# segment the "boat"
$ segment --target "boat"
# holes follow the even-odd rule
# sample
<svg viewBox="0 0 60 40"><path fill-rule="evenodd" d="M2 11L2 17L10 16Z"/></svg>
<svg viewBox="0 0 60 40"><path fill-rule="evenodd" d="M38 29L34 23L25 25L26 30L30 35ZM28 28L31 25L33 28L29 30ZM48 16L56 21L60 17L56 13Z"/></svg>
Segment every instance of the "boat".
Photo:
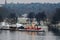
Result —
<svg viewBox="0 0 60 40"><path fill-rule="evenodd" d="M32 32L45 32L45 30L41 28L26 28L22 29L18 29L19 31L23 31Z"/></svg>
<svg viewBox="0 0 60 40"><path fill-rule="evenodd" d="M43 30L28 30L24 29L20 29L17 31L21 31L32 32L46 32Z"/></svg>
<svg viewBox="0 0 60 40"><path fill-rule="evenodd" d="M9 29L0 29L3 30L9 30L20 31L32 32L45 32L45 30L41 27L35 27L37 26L34 27L30 26L25 28L23 24L16 23L16 24L9 25ZM30 29L30 27L31 27L31 28Z"/></svg>

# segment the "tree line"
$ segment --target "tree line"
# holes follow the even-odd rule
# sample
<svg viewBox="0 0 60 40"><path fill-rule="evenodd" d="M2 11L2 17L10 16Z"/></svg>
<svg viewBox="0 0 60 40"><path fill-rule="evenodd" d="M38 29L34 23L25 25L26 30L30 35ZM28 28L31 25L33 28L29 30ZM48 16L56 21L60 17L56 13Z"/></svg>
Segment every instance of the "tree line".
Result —
<svg viewBox="0 0 60 40"><path fill-rule="evenodd" d="M27 16L28 17L30 22L31 22L32 24L34 17L39 25L40 25L40 21L45 21L46 17L45 12L40 12L36 14L34 12L30 12Z"/></svg>
<svg viewBox="0 0 60 40"><path fill-rule="evenodd" d="M35 13L33 12L28 13L27 17L30 22L30 24L31 22L32 24L34 17L39 25L41 24L40 21L44 21L43 22L47 19L47 17L44 11L42 12ZM59 23L60 23L60 8L56 8L56 11L50 22L50 23L55 25ZM17 23L17 17L16 13L11 13L6 17L8 18L7 21L13 24L16 23ZM3 14L5 10L3 8L3 11L0 7L0 22L4 21L4 17L3 19L2 12ZM5 13L5 15L6 15L6 14Z"/></svg>
<svg viewBox="0 0 60 40"><path fill-rule="evenodd" d="M49 19L46 15L44 11L42 12L40 12L36 14L34 12L30 12L27 17L28 17L31 23L33 20L34 17L39 25L41 24L40 21L44 21L43 22L47 20L45 19ZM55 12L51 20L50 19L50 24L56 25L56 24L60 23L60 8L56 8Z"/></svg>

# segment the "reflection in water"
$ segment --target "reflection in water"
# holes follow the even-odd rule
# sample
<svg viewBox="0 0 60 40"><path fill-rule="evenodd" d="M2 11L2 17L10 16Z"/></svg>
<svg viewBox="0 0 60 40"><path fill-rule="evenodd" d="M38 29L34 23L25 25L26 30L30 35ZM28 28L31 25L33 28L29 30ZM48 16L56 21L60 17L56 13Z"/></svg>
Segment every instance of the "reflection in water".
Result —
<svg viewBox="0 0 60 40"><path fill-rule="evenodd" d="M2 32L2 30L0 30L0 35Z"/></svg>
<svg viewBox="0 0 60 40"><path fill-rule="evenodd" d="M45 33L43 32L23 32L29 35L30 37L31 35L30 40L43 40L44 38Z"/></svg>
<svg viewBox="0 0 60 40"><path fill-rule="evenodd" d="M32 36L32 40L35 40L35 35L34 37L35 33L33 32L31 34Z"/></svg>
<svg viewBox="0 0 60 40"><path fill-rule="evenodd" d="M26 32L14 31L1 31L0 29L0 40L60 40L60 36L56 36L51 32Z"/></svg>
<svg viewBox="0 0 60 40"><path fill-rule="evenodd" d="M23 32L29 35L32 35L43 36L45 35L45 32Z"/></svg>

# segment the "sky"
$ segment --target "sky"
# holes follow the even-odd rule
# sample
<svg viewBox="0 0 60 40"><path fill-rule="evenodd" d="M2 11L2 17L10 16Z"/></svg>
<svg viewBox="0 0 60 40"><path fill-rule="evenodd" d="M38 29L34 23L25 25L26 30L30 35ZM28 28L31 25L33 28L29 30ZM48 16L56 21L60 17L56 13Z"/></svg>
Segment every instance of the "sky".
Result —
<svg viewBox="0 0 60 40"><path fill-rule="evenodd" d="M19 2L20 3L60 3L60 0L7 0L7 3L13 3L11 2L15 3ZM0 4L4 4L5 2L5 0L0 0Z"/></svg>

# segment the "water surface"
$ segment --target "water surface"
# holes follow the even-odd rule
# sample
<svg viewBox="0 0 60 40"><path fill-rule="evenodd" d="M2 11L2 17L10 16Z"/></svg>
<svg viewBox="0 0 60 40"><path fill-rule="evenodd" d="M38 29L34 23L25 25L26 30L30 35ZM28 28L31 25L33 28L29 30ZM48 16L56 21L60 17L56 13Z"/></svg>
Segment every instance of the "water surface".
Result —
<svg viewBox="0 0 60 40"><path fill-rule="evenodd" d="M55 34L51 32L26 32L14 31L1 31L0 29L0 40L60 40L60 36L53 35Z"/></svg>

